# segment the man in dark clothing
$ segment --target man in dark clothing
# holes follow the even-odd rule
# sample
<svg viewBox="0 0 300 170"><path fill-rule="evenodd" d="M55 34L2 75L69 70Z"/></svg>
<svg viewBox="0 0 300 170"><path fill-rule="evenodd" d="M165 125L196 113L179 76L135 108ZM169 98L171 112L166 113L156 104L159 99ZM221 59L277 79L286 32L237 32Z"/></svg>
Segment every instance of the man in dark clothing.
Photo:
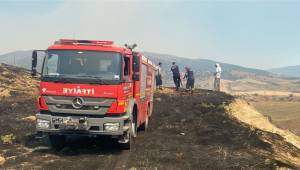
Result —
<svg viewBox="0 0 300 170"><path fill-rule="evenodd" d="M177 92L180 86L181 79L180 78L180 74L179 67L174 63L176 62L172 62L172 65L171 70L173 74L173 78L176 88Z"/></svg>
<svg viewBox="0 0 300 170"><path fill-rule="evenodd" d="M194 74L192 70L188 67L186 66L185 68L186 72L184 76L184 78L187 78L186 88L189 90L190 90L191 93L193 93L194 83L195 79L194 78Z"/></svg>
<svg viewBox="0 0 300 170"><path fill-rule="evenodd" d="M157 88L161 90L162 88L162 70L161 66L162 68L162 64L163 63L159 62L157 68L156 83Z"/></svg>

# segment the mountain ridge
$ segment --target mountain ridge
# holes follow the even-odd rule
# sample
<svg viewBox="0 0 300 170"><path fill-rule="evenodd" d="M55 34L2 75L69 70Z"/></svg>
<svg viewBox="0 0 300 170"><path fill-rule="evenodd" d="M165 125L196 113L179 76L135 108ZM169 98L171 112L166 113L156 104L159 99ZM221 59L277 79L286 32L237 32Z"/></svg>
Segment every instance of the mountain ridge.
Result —
<svg viewBox="0 0 300 170"><path fill-rule="evenodd" d="M193 59L189 58L179 57L175 55L155 53L153 52L143 52L146 56L150 58L155 63L162 62L164 70L165 70L167 75L171 74L167 71L171 66L171 61L176 61L180 67L182 72L185 65L187 65L193 69L195 73L202 77L206 78L214 73L214 63L220 63L223 69L223 78L229 80L235 80L240 79L246 77L258 75L265 76L272 76L272 74L264 70L249 68L232 64L217 62L213 60L205 59ZM32 50L20 50L0 55L0 63L3 63L20 67L28 69L31 69L31 56ZM39 63L41 65L41 58Z"/></svg>
<svg viewBox="0 0 300 170"><path fill-rule="evenodd" d="M226 63L218 62L221 66L223 71L222 74L222 90L231 93L250 91L265 90L280 91L291 92L300 91L300 79L296 78L284 77L278 74L269 72L264 70L254 69ZM175 61L179 65L182 76L184 73L184 67L188 66L194 71L195 79L195 87L205 89L213 89L213 78L215 70L215 65L216 61L205 59L194 59L179 57L174 55L164 54L149 52L143 52L143 54L152 60L157 65L159 61L163 63L162 67L163 73L163 86L174 86L172 78L172 74L170 70L172 61ZM17 51L5 54L0 56L0 63L10 64L16 66L30 70L31 68L31 55L32 51L28 50L26 51ZM42 57L39 57L38 65L38 69L42 68L41 67L42 61ZM186 80L182 80L184 85L185 81Z"/></svg>
<svg viewBox="0 0 300 170"><path fill-rule="evenodd" d="M168 76L170 73L171 62L175 61L181 69L182 72L185 66L187 66L191 67L192 71L193 69L196 75L197 74L202 77L205 78L212 76L215 70L215 63L219 63L221 66L223 71L222 76L222 78L229 80L237 80L242 78L246 78L258 76L272 76L270 77L276 76L267 71L258 69L249 68L232 64L225 63L207 59L193 59L180 57L172 55L155 53L151 52L144 52L144 54L154 62L157 64L158 62L162 62L164 66L162 66Z"/></svg>
<svg viewBox="0 0 300 170"><path fill-rule="evenodd" d="M283 76L290 77L300 77L300 65L296 65L292 66L289 66L274 68L267 70L269 71L276 74Z"/></svg>

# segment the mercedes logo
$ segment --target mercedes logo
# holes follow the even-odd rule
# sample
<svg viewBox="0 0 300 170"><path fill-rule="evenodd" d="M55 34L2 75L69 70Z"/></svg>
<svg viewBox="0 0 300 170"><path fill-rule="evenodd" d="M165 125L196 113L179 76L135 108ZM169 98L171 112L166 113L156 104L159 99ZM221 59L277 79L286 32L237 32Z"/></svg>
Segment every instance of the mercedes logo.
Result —
<svg viewBox="0 0 300 170"><path fill-rule="evenodd" d="M73 108L78 109L82 108L83 106L83 99L79 97L77 97L72 100L72 104Z"/></svg>

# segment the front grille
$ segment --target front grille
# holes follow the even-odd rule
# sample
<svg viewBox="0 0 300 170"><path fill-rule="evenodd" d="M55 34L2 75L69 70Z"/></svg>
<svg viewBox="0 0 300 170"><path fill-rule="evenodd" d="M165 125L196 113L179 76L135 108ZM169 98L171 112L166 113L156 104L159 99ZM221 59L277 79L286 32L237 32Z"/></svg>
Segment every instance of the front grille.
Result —
<svg viewBox="0 0 300 170"><path fill-rule="evenodd" d="M99 110L100 108L101 107L96 108L93 106L83 106L83 107L76 110ZM72 105L62 104L64 105L56 105L57 108L62 109L74 109Z"/></svg>
<svg viewBox="0 0 300 170"><path fill-rule="evenodd" d="M42 110L41 112L40 110L40 114L45 114L53 116L63 117L70 116L79 116L79 115L78 114L68 113L59 113L47 111ZM80 116L85 116L83 117L92 118L103 118L107 115L103 115L89 114L81 114Z"/></svg>
<svg viewBox="0 0 300 170"><path fill-rule="evenodd" d="M44 96L44 97L49 108L49 111L58 113L62 113L83 114L102 115L106 114L109 108L115 100L116 99L105 98L101 98L81 97L82 101L83 99L82 107L78 109L74 108L72 104L74 99L77 97L61 96Z"/></svg>

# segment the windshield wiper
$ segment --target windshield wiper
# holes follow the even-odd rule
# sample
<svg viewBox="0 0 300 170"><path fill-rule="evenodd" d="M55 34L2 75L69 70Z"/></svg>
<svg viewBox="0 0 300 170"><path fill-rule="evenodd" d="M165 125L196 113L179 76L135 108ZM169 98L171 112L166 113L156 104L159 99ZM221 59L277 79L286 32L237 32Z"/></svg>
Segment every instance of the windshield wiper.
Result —
<svg viewBox="0 0 300 170"><path fill-rule="evenodd" d="M72 83L72 81L71 80L67 78L62 78L64 79L58 79L53 81L53 82L60 83Z"/></svg>
<svg viewBox="0 0 300 170"><path fill-rule="evenodd" d="M49 80L49 81L57 83L71 83L73 82L69 79L68 78L67 76L63 75L47 75L43 76L43 79Z"/></svg>
<svg viewBox="0 0 300 170"><path fill-rule="evenodd" d="M111 84L111 82L110 80L106 80L100 79L103 77L88 75L67 75L63 74L65 75L47 75L43 76L43 78L44 80L53 82L58 83L79 83L96 84L102 84L104 85Z"/></svg>
<svg viewBox="0 0 300 170"><path fill-rule="evenodd" d="M88 82L88 83L93 84L99 84L97 83L102 84L110 84L108 82L102 79L102 77L89 75L81 75L76 77L85 78L90 78L93 80Z"/></svg>
<svg viewBox="0 0 300 170"><path fill-rule="evenodd" d="M103 77L89 75L80 75L75 77L79 77L90 78L97 79L101 79Z"/></svg>

